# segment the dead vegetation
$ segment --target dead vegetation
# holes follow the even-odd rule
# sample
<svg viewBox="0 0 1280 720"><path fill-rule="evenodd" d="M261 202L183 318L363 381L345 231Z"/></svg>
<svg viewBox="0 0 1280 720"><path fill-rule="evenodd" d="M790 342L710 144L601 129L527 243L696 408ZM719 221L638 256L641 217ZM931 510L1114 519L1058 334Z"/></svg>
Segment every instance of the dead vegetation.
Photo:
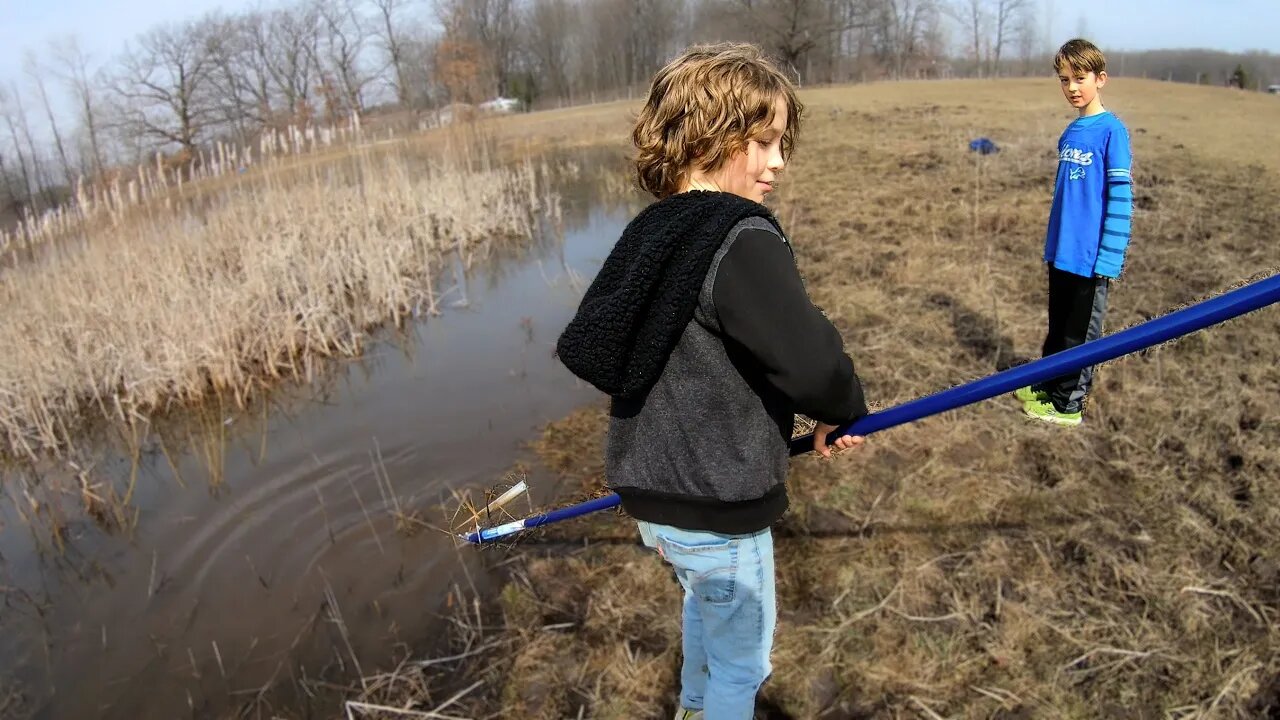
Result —
<svg viewBox="0 0 1280 720"><path fill-rule="evenodd" d="M1082 429L1031 425L1010 398L986 402L875 436L864 451L828 462L808 457L795 461L790 481L793 508L777 528L780 620L772 676L761 693L762 718L1259 718L1280 713L1280 592L1280 412L1277 407L1280 311L1273 307L1170 345L1111 363L1101 371ZM1051 84L1010 81L863 86L810 92L810 118L778 213L792 236L812 295L840 327L873 399L884 408L1036 356L1044 324L1041 234L1052 191L1053 143L1068 118ZM640 546L632 523L611 513L599 513L529 537L513 555L491 555L510 579L493 606L512 650L487 676L502 682L471 699L471 716L669 718L678 692L679 589L657 558ZM1239 94L1125 80L1108 87L1108 101L1129 124L1137 156L1135 237L1126 274L1113 290L1109 327L1119 329L1228 288L1280 263L1273 234L1279 223L1280 157L1266 135L1280 120L1280 107L1259 103L1241 115ZM594 407L547 428L537 450L562 477L564 502L599 491L604 412ZM982 134L996 140L1003 152L983 158L966 153L967 141Z"/></svg>
<svg viewBox="0 0 1280 720"><path fill-rule="evenodd" d="M501 168L491 160L485 139L457 136L460 146L449 153L449 136L422 148L431 154L364 150L323 166L312 163L241 181L227 181L167 204L153 203L124 222L80 227L79 234L47 245L43 257L0 272L0 345L10 349L0 360L0 454L33 458L46 451L71 452L87 418L105 419L131 429L170 408L214 396L239 409L279 379L313 380L324 358L359 355L372 328L436 312L437 302L450 289L437 286L441 268L486 257L502 239L531 237L538 215L555 211L556 198L546 190L546 168L527 162Z"/></svg>
<svg viewBox="0 0 1280 720"><path fill-rule="evenodd" d="M1280 423L1276 308L1103 367L1085 427L1072 431L1030 425L1010 400L993 401L876 435L864 451L828 462L798 459L791 475L792 510L777 528L780 620L772 676L760 696L761 715L778 718L1252 718L1276 716L1280 703L1278 642ZM0 372L3 400L45 398L6 418L14 447L59 447L78 436L69 418L86 407L142 429L138 416L182 396L211 392L229 408L263 393L276 376L307 378L324 355L358 350L365 324L427 311L444 290L429 285L437 258L489 252L495 206L525 217L542 195L533 164L503 176L473 165L466 184L441 183L429 164L377 152L351 166L303 163L245 193L139 219L131 235L103 227L81 248L0 278L6 309L0 336L22 373ZM777 209L795 244L810 291L841 329L876 405L890 406L1036 356L1044 319L1040 239L1052 187L1053 143L1067 118L1051 82L990 81L877 85L806 92L811 117ZM609 512L554 526L483 558L507 583L494 598L455 588L445 611L444 653L390 668L357 667L336 601L315 619L335 632L334 649L363 677L340 712L350 718L459 717L669 718L677 693L679 587L625 518ZM1113 291L1109 327L1121 328L1214 293L1280 263L1272 234L1279 223L1280 157L1273 144L1280 106L1228 91L1129 81L1108 86L1108 99L1134 133L1138 215L1130 266ZM547 428L536 447L543 462L561 476L564 503L601 492L602 410L592 407ZM528 137L508 118L496 141L519 152L625 135L627 104L532 115ZM130 486L107 486L84 464L66 488L100 524L132 524ZM61 528L58 505L15 486L29 514ZM383 472L378 487L406 531L419 523ZM240 717L289 716L264 689L252 693ZM1003 152L980 159L964 149L979 134L994 138ZM24 709L14 688L0 688L0 715ZM205 462L215 478L221 443L211 441ZM206 423L213 438L222 426L221 406ZM237 305L234 288L261 290ZM144 319L142 305L168 313Z"/></svg>

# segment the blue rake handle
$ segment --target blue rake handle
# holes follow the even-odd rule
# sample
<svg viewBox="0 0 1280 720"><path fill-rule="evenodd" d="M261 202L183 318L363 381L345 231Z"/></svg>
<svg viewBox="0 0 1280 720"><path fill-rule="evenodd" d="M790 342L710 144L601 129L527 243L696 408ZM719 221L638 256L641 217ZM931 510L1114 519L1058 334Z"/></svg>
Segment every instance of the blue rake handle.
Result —
<svg viewBox="0 0 1280 720"><path fill-rule="evenodd" d="M1280 273L1268 277L1161 317L1152 319L1122 331L1014 368L865 416L832 432L827 439L830 444L843 435L867 435L998 396L1022 387L1039 383L1175 339L1273 304L1280 300ZM462 535L468 543L481 544L525 530L617 506L621 502L618 495L610 494L586 502ZM813 438L811 434L792 440L790 450L792 457L813 451Z"/></svg>

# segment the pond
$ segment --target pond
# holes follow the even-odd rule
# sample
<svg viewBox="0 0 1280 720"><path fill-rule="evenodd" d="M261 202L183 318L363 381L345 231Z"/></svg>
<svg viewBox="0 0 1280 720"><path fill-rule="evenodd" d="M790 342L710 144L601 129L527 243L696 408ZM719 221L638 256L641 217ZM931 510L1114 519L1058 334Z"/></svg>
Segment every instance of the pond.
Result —
<svg viewBox="0 0 1280 720"><path fill-rule="evenodd" d="M281 388L255 410L238 414L209 407L182 422L181 442L153 443L138 457L131 529L111 528L88 517L70 497L61 532L49 529L29 490L70 469L10 469L0 481L0 708L7 692L21 691L23 715L41 718L205 717L230 712L259 693L270 693L277 708L290 714L330 716L339 712L332 698L311 697L308 680L347 683L410 654L430 652L443 631L442 615L455 598L487 590L475 554L444 533L457 491L476 491L499 484L519 463L529 465L531 483L544 482L527 447L542 425L599 396L573 377L553 357L554 341L636 205L635 195L603 198L593 171L564 182L562 220L545 237L466 272L458 265L442 279L441 315L383 334L362 358L337 363L311 386ZM124 488L133 469L129 453L103 450L91 473Z"/></svg>

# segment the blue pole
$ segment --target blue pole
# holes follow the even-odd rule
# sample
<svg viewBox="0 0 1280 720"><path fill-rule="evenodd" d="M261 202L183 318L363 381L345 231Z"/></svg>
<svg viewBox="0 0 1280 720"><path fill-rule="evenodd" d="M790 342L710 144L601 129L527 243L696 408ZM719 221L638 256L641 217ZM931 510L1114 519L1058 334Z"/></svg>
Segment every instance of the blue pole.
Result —
<svg viewBox="0 0 1280 720"><path fill-rule="evenodd" d="M866 416L833 432L828 438L831 442L844 434L865 435L1004 394L1018 388L1042 382L1189 334L1280 301L1280 273L1164 316L1150 320L1120 332L990 376ZM793 440L791 450L793 456L813 450L812 434Z"/></svg>
<svg viewBox="0 0 1280 720"><path fill-rule="evenodd" d="M593 512L614 507L621 503L618 494L612 493L585 502L489 528L485 528L466 534L463 539L473 544L482 544L524 530L576 517Z"/></svg>
<svg viewBox="0 0 1280 720"><path fill-rule="evenodd" d="M878 412L872 413L836 430L827 437L830 443L844 435L867 435L1004 394L1019 388L1045 381L1192 333L1280 301L1280 273L1216 297L1096 340L1008 370ZM617 506L621 500L615 493L583 503L467 534L465 538L469 543L480 544L523 530ZM813 435L808 435L792 440L791 456L813 451Z"/></svg>

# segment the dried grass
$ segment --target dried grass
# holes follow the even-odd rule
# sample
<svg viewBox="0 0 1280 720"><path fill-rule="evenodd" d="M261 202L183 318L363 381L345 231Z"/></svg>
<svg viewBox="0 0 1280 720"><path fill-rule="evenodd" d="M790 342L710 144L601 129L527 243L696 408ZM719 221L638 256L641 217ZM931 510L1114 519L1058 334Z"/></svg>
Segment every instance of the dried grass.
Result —
<svg viewBox="0 0 1280 720"><path fill-rule="evenodd" d="M1085 425L1073 431L1030 424L1010 399L983 403L875 436L865 450L831 461L801 458L790 475L793 509L777 528L780 620L772 676L759 702L775 718L1248 718L1272 716L1280 705L1280 660L1276 656L1280 577L1280 411L1276 410L1280 313L1272 308L1100 369ZM840 327L872 396L881 407L896 404L1035 356L1043 330L1045 281L1038 254L1052 186L1054 141L1068 117L1047 80L866 85L809 92L810 120L778 211L794 240L810 292ZM1113 291L1109 327L1124 327L1211 294L1279 263L1272 234L1279 223L1280 160L1272 136L1280 115L1274 99L1125 79L1108 86L1108 100L1129 123L1137 153L1135 238L1128 269ZM489 712L536 717L663 717L677 696L679 591L658 559L638 546L631 523L604 513L546 530L547 544L531 543L506 566L512 577L500 601L518 658L506 671L507 691L490 699ZM549 427L538 447L547 464L565 478L566 499L599 491L602 412L595 407ZM969 138L995 138L1003 152L980 160L965 151Z"/></svg>
<svg viewBox="0 0 1280 720"><path fill-rule="evenodd" d="M11 349L0 360L0 451L13 455L69 450L85 417L109 418L132 428L172 406L214 395L240 408L279 378L313 379L323 358L360 354L372 327L435 312L440 293L435 276L448 261L470 263L492 251L497 240L532 236L536 211L553 202L531 161L509 169L486 169L487 160L442 164L389 153L362 153L327 167L311 166L289 176L232 184L175 209L153 208L127 224L91 229L84 240L51 247L45 259L0 272L0 346Z"/></svg>

